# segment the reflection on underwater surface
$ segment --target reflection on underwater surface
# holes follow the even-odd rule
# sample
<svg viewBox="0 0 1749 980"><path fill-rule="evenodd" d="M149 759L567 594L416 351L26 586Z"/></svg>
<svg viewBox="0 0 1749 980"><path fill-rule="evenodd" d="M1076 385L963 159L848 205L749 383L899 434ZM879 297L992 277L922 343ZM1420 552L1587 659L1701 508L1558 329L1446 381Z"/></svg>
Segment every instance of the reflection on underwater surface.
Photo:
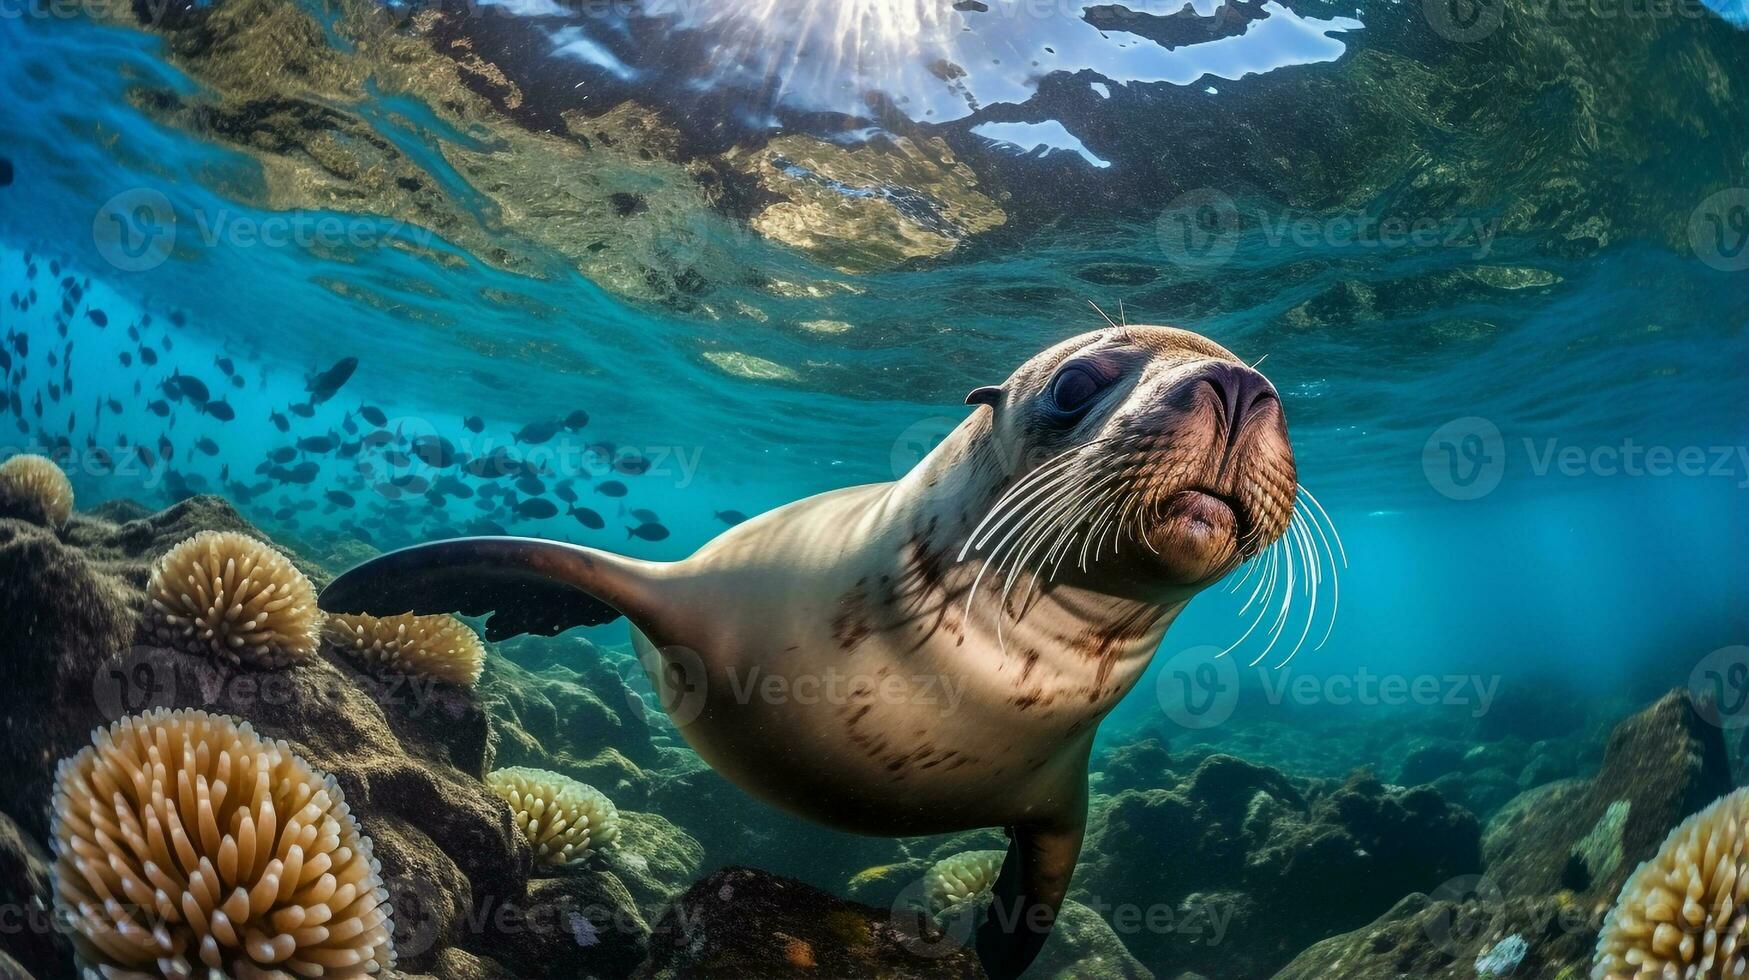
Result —
<svg viewBox="0 0 1749 980"><path fill-rule="evenodd" d="M1372 976L1581 975L1626 878L1685 816L1741 782L1749 432L1749 47L1741 5L1209 3L481 4L222 0L0 16L13 97L0 102L0 278L5 451L53 454L70 475L79 513L53 543L0 519L7 611L34 663L8 716L7 761L24 773L0 809L44 845L52 763L139 702L110 703L113 673L164 682L161 653L118 664L153 561L185 534L234 525L290 551L316 584L378 551L461 534L537 534L646 559L677 559L746 517L824 490L901 477L972 411L961 400L1050 345L1114 319L1195 328L1261 368L1280 392L1302 481L1328 509L1347 556L1332 633L1283 667L1256 642L1219 657L1257 613L1246 588L1209 590L1177 621L1139 687L1105 722L1092 759L1094 814L1067 917L1038 974L1262 976ZM798 898L763 877L708 878L718 866L746 863L886 910L914 883L977 891L999 832L900 842L839 836L777 815L710 773L666 718L617 624L493 645L475 696L440 685L364 685L333 650L287 675L280 702L203 673L162 702L244 716L339 780L389 868L401 959L423 974L679 974L700 965L664 944L663 915L688 887L709 947L743 970L954 972L970 960L919 960L816 929L757 950L725 938L754 926L710 902L721 886L858 919L829 896ZM583 876L539 877L528 892L478 777L491 766L548 769L597 788L619 808L620 843L603 856L625 896L587 894ZM514 894L562 923L539 943L456 925ZM40 934L3 948L41 976L71 962L63 939ZM567 917L592 902L630 912L635 926ZM390 804L369 789L393 770L407 780ZM350 357L357 369L335 386L311 381ZM54 686L90 674L98 702ZM1540 933L1536 925L1577 907L1576 924Z"/></svg>

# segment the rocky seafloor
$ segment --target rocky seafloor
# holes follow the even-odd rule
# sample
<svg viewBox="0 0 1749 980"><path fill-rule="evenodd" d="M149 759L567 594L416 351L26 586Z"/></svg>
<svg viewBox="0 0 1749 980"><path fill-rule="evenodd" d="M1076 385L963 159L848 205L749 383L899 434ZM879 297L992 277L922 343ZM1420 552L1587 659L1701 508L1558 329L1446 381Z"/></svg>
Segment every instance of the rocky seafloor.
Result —
<svg viewBox="0 0 1749 980"><path fill-rule="evenodd" d="M58 528L20 517L0 499L0 665L0 772L0 977L74 977L70 927L53 912L50 800L58 761L89 745L93 729L151 708L196 708L240 718L334 778L373 849L394 913L397 970L437 978L690 976L979 977L955 916L930 917L920 885L937 860L1004 846L999 830L906 841L840 835L788 817L748 797L705 767L647 700L635 659L579 638L521 639L492 648L472 689L369 674L327 642L311 660L274 670L224 664L157 643L142 614L152 562L202 529L263 535L218 497L196 497L157 513L123 500L74 515ZM1724 730L1707 722L1687 691L1676 691L1618 721L1513 707L1485 726L1311 733L1281 725L1241 726L1222 744L1143 737L1121 742L1096 758L1090 828L1070 901L1032 977L1586 977L1604 915L1628 876L1683 819L1733 786ZM507 805L483 784L487 772L514 765L550 770L595 786L618 805L620 838L578 865L541 867ZM301 553L294 541L276 542L317 587L360 555ZM1373 752L1377 767L1327 775L1344 752ZM1325 738L1317 765L1297 766L1293 747Z"/></svg>

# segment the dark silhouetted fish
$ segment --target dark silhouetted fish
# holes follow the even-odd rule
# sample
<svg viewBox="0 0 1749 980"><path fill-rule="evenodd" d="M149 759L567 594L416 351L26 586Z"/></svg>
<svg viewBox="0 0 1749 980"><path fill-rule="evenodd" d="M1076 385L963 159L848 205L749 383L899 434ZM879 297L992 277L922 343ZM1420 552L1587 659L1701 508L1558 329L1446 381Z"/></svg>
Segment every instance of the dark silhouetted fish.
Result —
<svg viewBox="0 0 1749 980"><path fill-rule="evenodd" d="M229 358L222 356L216 356L214 363L225 375L230 376L235 374L233 361Z"/></svg>
<svg viewBox="0 0 1749 980"><path fill-rule="evenodd" d="M283 483L304 484L312 483L320 471L319 465L313 461L305 461L289 469L277 466L270 474Z"/></svg>
<svg viewBox="0 0 1749 980"><path fill-rule="evenodd" d="M646 523L635 527L626 528L628 538L634 537L648 541L660 541L669 537L669 531L659 523Z"/></svg>
<svg viewBox="0 0 1749 980"><path fill-rule="evenodd" d="M477 434L482 432L484 427L483 419L477 416L471 416L463 419L463 424L466 429Z"/></svg>
<svg viewBox="0 0 1749 980"><path fill-rule="evenodd" d="M553 489L553 493L561 500L569 504L573 504L577 502L579 498L571 482L567 481L556 485Z"/></svg>
<svg viewBox="0 0 1749 980"><path fill-rule="evenodd" d="M122 351L119 355L119 362L124 368L132 366L133 357L130 352Z"/></svg>
<svg viewBox="0 0 1749 980"><path fill-rule="evenodd" d="M154 414L162 418L170 415L170 405L165 401L161 399L148 403L147 408Z"/></svg>
<svg viewBox="0 0 1749 980"><path fill-rule="evenodd" d="M569 512L578 522L587 528L594 530L599 530L605 527L605 521L600 514L588 508L572 507Z"/></svg>
<svg viewBox="0 0 1749 980"><path fill-rule="evenodd" d="M651 465L650 461L641 455L635 454L629 454L615 458L613 466L616 471L630 475L641 475L647 472Z"/></svg>
<svg viewBox="0 0 1749 980"><path fill-rule="evenodd" d="M94 308L86 310L86 315L91 322L99 328L103 328L107 327L109 321L107 315L103 310Z"/></svg>
<svg viewBox="0 0 1749 980"><path fill-rule="evenodd" d="M349 494L343 491L335 490L330 490L325 493L325 497L330 503L336 507L341 507L350 508L355 506L356 500Z"/></svg>
<svg viewBox="0 0 1749 980"><path fill-rule="evenodd" d="M156 353L152 348L142 346L138 351L138 355L141 363L147 366L152 366L156 365L158 361L158 357Z"/></svg>
<svg viewBox="0 0 1749 980"><path fill-rule="evenodd" d="M314 403L295 403L289 406L289 410L292 414L302 418L311 418L314 414Z"/></svg>
<svg viewBox="0 0 1749 980"><path fill-rule="evenodd" d="M362 404L358 409L358 414L373 426L381 427L386 425L387 415L379 408Z"/></svg>
<svg viewBox="0 0 1749 980"><path fill-rule="evenodd" d="M641 524L652 524L660 522L660 517L654 511L644 508L628 510L627 514Z"/></svg>
<svg viewBox="0 0 1749 980"><path fill-rule="evenodd" d="M225 401L212 401L205 403L202 407L203 412L221 422L229 422L235 418L235 413L231 406Z"/></svg>
<svg viewBox="0 0 1749 980"><path fill-rule="evenodd" d="M456 464L456 450L453 444L440 436L428 435L414 439L410 446L412 454L428 465L440 469L448 468Z"/></svg>
<svg viewBox="0 0 1749 980"><path fill-rule="evenodd" d="M289 420L282 414L278 412L271 412L269 418L273 425L282 433L289 432L290 426Z"/></svg>
<svg viewBox="0 0 1749 980"><path fill-rule="evenodd" d="M354 357L347 357L338 362L331 368L311 377L306 387L312 405L328 401L351 378L358 365L358 360Z"/></svg>
<svg viewBox="0 0 1749 980"><path fill-rule="evenodd" d="M714 517L718 520L729 526L733 526L746 521L749 518L745 514L736 510L724 510L714 512Z"/></svg>
<svg viewBox="0 0 1749 980"><path fill-rule="evenodd" d="M512 436L517 443L542 444L552 439L561 426L558 422L549 421L545 422L530 423L519 430Z"/></svg>
<svg viewBox="0 0 1749 980"><path fill-rule="evenodd" d="M543 481L531 474L526 474L517 479L516 487L526 494L537 495L545 493L546 487Z"/></svg>
<svg viewBox="0 0 1749 980"><path fill-rule="evenodd" d="M268 460L279 465L289 463L297 458L298 450L294 447L282 447L270 451L267 455Z"/></svg>
<svg viewBox="0 0 1749 980"><path fill-rule="evenodd" d="M325 454L333 451L338 443L337 438L331 434L327 435L307 437L297 440L296 446L300 451L317 454Z"/></svg>
<svg viewBox="0 0 1749 980"><path fill-rule="evenodd" d="M195 442L195 448L209 456L216 456L219 452L219 447L212 439L204 437Z"/></svg>
<svg viewBox="0 0 1749 980"><path fill-rule="evenodd" d="M609 480L600 484L595 488L597 493L612 498L623 498L627 492L626 486L619 481Z"/></svg>
<svg viewBox="0 0 1749 980"><path fill-rule="evenodd" d="M550 501L540 498L530 498L518 502L512 509L518 516L528 519L547 519L556 516L559 512L557 506Z"/></svg>
<svg viewBox="0 0 1749 980"><path fill-rule="evenodd" d="M586 427L590 419L589 415L586 411L579 409L569 414L565 419L563 423L564 427L572 431L576 431Z"/></svg>

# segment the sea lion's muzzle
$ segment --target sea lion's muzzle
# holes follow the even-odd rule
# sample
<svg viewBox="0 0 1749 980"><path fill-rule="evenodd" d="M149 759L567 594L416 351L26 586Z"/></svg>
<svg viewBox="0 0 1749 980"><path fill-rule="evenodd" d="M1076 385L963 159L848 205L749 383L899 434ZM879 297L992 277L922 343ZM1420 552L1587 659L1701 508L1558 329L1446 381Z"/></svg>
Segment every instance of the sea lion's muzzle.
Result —
<svg viewBox="0 0 1749 980"><path fill-rule="evenodd" d="M1127 419L1130 479L1126 482L1146 499L1139 524L1140 536L1169 580L1184 585L1215 579L1269 545L1287 529L1295 502L1297 475L1280 399L1273 385L1259 372L1236 361L1210 360L1161 381L1151 407Z"/></svg>

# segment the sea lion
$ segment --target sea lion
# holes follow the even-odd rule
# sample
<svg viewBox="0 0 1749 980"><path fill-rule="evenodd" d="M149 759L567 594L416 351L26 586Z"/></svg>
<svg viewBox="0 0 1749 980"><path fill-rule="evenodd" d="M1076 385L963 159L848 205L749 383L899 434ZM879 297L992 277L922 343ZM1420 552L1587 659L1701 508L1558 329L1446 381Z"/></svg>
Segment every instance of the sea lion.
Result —
<svg viewBox="0 0 1749 980"><path fill-rule="evenodd" d="M542 634L628 617L637 646L683 736L713 767L755 796L833 827L869 834L912 836L1002 825L1012 839L992 909L976 936L978 954L992 977L1017 977L1037 955L1064 897L1083 841L1089 755L1096 726L1140 677L1167 628L1190 598L1284 535L1296 507L1296 470L1280 398L1265 377L1201 335L1164 326L1117 326L1070 339L1033 357L1003 383L971 392L972 413L914 469L895 482L846 488L801 500L731 527L683 561L655 564L564 543L518 538L463 539L418 546L375 559L338 577L320 599L333 612L489 614L487 638Z"/></svg>

